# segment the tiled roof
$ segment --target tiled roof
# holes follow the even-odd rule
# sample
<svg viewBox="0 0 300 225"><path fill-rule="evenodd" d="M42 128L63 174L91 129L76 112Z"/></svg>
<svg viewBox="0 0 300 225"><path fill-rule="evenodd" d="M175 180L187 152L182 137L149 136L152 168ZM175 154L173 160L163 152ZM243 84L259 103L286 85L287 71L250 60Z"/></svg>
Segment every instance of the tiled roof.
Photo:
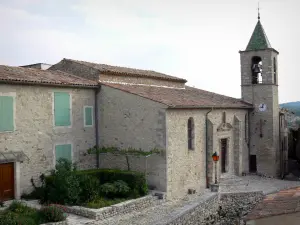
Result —
<svg viewBox="0 0 300 225"><path fill-rule="evenodd" d="M264 200L257 205L244 219L247 221L252 220L279 215L291 213L300 212L299 201L300 203L300 187L296 187L298 188L293 188L285 190L266 196Z"/></svg>
<svg viewBox="0 0 300 225"><path fill-rule="evenodd" d="M258 21L250 39L250 40L246 48L247 52L249 50L261 50L271 48L271 45L269 41L262 25L259 19Z"/></svg>
<svg viewBox="0 0 300 225"><path fill-rule="evenodd" d="M156 87L152 86L132 85L105 83L102 82L101 84L143 97L166 105L173 108L205 108L209 107L224 108L252 108L252 105L243 101L239 99L233 98L218 94L202 90L187 86L185 89L174 88Z"/></svg>
<svg viewBox="0 0 300 225"><path fill-rule="evenodd" d="M69 61L84 65L88 67L92 67L100 72L113 75L123 75L141 77L149 77L158 79L169 80L177 81L179 82L186 83L187 81L188 80L168 75L150 70L146 70L131 68L101 64L95 63L82 61L69 59L64 59L62 60Z"/></svg>
<svg viewBox="0 0 300 225"><path fill-rule="evenodd" d="M75 86L94 87L98 86L97 82L89 80L59 71L54 71L35 69L31 68L15 67L0 65L0 83L11 83L20 84L24 83L33 84L56 85L67 86Z"/></svg>

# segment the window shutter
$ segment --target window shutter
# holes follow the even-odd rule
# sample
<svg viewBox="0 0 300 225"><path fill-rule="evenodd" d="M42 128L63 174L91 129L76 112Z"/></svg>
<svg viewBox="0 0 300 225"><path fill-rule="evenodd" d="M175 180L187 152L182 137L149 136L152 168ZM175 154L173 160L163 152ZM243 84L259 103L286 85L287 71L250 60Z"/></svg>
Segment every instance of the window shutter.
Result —
<svg viewBox="0 0 300 225"><path fill-rule="evenodd" d="M92 107L85 107L85 125L88 126L92 126L93 124L93 117L92 113L93 113Z"/></svg>
<svg viewBox="0 0 300 225"><path fill-rule="evenodd" d="M13 104L13 97L11 96L0 96L0 131L14 131L14 121Z"/></svg>
<svg viewBox="0 0 300 225"><path fill-rule="evenodd" d="M71 124L71 116L70 101L70 97L69 93L59 92L55 92L54 95L54 110L55 122L55 126L70 126Z"/></svg>
<svg viewBox="0 0 300 225"><path fill-rule="evenodd" d="M67 160L72 161L72 155L71 157L72 153L71 155L72 148L71 144L67 144L63 145L56 145L55 147L56 161L57 161L62 158Z"/></svg>

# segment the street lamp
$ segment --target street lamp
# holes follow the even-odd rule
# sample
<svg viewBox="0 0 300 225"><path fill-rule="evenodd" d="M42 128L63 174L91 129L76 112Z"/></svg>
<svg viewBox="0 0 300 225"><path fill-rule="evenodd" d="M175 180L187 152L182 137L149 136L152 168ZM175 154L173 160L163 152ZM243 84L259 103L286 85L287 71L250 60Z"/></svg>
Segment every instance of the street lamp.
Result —
<svg viewBox="0 0 300 225"><path fill-rule="evenodd" d="M212 156L212 158L215 163L215 184L217 184L217 163L219 159L219 156L216 151Z"/></svg>

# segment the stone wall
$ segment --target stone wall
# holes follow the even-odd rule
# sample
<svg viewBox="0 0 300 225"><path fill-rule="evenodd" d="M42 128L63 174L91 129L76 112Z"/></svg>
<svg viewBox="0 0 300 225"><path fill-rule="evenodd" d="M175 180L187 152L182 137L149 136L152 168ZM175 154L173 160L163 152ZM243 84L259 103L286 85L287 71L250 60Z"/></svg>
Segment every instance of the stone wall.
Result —
<svg viewBox="0 0 300 225"><path fill-rule="evenodd" d="M263 196L263 192L246 192L244 193L222 193L208 196L204 198L200 201L183 207L169 215L167 220L163 220L159 223L156 222L155 225L207 225L211 224L220 225L227 225L240 224L238 223L242 218L243 216L253 209L258 202L262 200Z"/></svg>
<svg viewBox="0 0 300 225"><path fill-rule="evenodd" d="M166 191L166 167L165 158L166 138L165 105L128 93L106 86L102 86L99 99L99 112L100 140L101 146L112 146L124 149L129 148L140 149L144 151L149 151L155 148L163 150L163 152L160 157L148 158L149 164L148 168L151 168L151 174L148 178L150 183L154 185L162 191ZM120 162L120 166L124 165L124 159L116 158L110 162L105 161L105 156L101 155L100 160L102 167L107 167L111 168L116 167ZM143 160L137 160L132 158L131 160L135 160L136 162L134 167L139 171L143 170L144 167ZM157 159L158 161L152 160Z"/></svg>
<svg viewBox="0 0 300 225"><path fill-rule="evenodd" d="M133 212L139 211L146 208L157 205L157 204L161 204L164 200L158 200L158 197L153 196L149 195L149 196L142 197L137 199L130 200L117 204L110 206L97 209L94 209L77 206L66 206L65 208L66 212L75 214L81 216L97 220L102 220L106 219L110 217L116 216L128 213Z"/></svg>
<svg viewBox="0 0 300 225"><path fill-rule="evenodd" d="M206 166L205 162L206 158L206 141L205 114L209 111L204 109L200 110L167 110L166 122L167 126L167 180L168 178L167 194L168 198L180 198L187 194L189 188L199 191L206 187ZM220 139L224 138L228 138L228 143L227 174L233 174L240 175L244 172L248 172L248 151L244 136L245 118L246 110L242 110L226 109L227 110L214 110L208 114L208 156L209 166L208 164L209 183L213 182L215 173L211 158L213 152L217 152L220 156ZM193 117L194 121L195 146L194 150L188 150L187 133L187 122L190 117ZM222 123L222 119L223 111L226 111L226 126L233 126L228 130L218 129ZM220 159L217 165L217 169L218 179L221 175ZM234 126L234 117L238 118L238 125ZM234 129L240 129L238 136L235 136ZM236 163L240 164L237 167ZM238 156L238 162L236 160Z"/></svg>
<svg viewBox="0 0 300 225"><path fill-rule="evenodd" d="M94 101L95 91L92 89L78 89L51 87L46 87L19 85L0 85L0 94L5 94L9 93L15 96L14 105L15 103L15 132L0 133L0 152L15 151L22 151L28 156L29 160L26 160L22 163L17 163L16 170L16 185L17 197L24 192L30 191L32 187L30 181L32 176L37 182L40 175L54 168L54 154L55 144L71 143L73 151L73 161L78 162L80 168L94 168L96 163L96 158L94 155L88 156L83 156L87 149L95 145L95 127L84 127L83 109L85 105L94 106ZM72 120L71 127L54 127L53 116L53 91L62 91L71 93L72 105Z"/></svg>
<svg viewBox="0 0 300 225"><path fill-rule="evenodd" d="M130 168L130 170L134 171L138 171L146 174L146 177L148 185L156 190L165 192L166 190L165 172L166 168L166 160L164 154L154 154L146 157L144 156L128 156L128 161ZM128 168L126 157L123 155L117 155L109 153L100 154L99 159L99 168L105 168L116 169L127 170Z"/></svg>

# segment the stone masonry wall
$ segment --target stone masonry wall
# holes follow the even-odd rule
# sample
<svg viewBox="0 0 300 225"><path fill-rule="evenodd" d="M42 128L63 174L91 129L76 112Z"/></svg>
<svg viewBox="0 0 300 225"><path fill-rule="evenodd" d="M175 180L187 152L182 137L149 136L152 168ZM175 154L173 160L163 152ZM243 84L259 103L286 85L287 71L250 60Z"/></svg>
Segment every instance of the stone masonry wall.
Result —
<svg viewBox="0 0 300 225"><path fill-rule="evenodd" d="M73 151L73 161L79 162L79 168L91 168L95 167L96 159L95 155L89 156L83 156L87 149L95 145L95 127L84 127L83 109L85 105L94 106L94 96L95 91L92 89L78 89L50 87L46 87L19 85L0 85L0 94L4 94L11 93L15 95L15 132L0 133L0 151L23 151L29 157L29 161L27 160L20 164L17 173L19 172L19 180L20 194L30 191L32 187L30 182L31 176L37 181L39 176L49 170L54 168L54 154L55 144L71 143ZM72 123L70 128L62 128L54 127L53 122L53 91L70 92L72 101Z"/></svg>
<svg viewBox="0 0 300 225"><path fill-rule="evenodd" d="M168 198L180 198L187 194L188 189L195 189L197 192L206 187L206 169L205 165L206 155L206 149L205 114L209 111L204 109L202 110L167 110L166 122L167 126L167 180L168 178L167 195ZM234 148L234 142L245 142L244 133L240 131L239 140L235 140L233 129L230 131L222 132L218 132L217 129L222 122L222 115L223 111L226 112L227 123L234 124L234 116L238 118L241 123L240 128L243 132L245 127L244 120L247 110L240 110L228 109L226 110L214 110L208 114L208 135L209 139L208 148L209 166L208 164L209 181L210 183L214 181L215 170L212 164L211 155L216 151L220 156L220 138L228 138L228 144L227 173L232 174L240 175L244 172L248 172L248 163L244 163L248 160L248 150L246 144L240 144L240 149ZM189 117L193 117L195 130L194 131L195 141L195 146L194 150L188 150L187 133L187 122ZM234 171L236 170L234 154L239 154L239 171ZM219 180L221 174L220 159L217 165L217 175Z"/></svg>
<svg viewBox="0 0 300 225"><path fill-rule="evenodd" d="M138 171L146 174L147 184L157 190L165 192L166 190L165 172L166 170L166 160L164 155L165 153L161 154L154 154L150 156L144 157L146 156L128 156L128 161L130 166L130 170L134 171ZM108 153L106 154L100 154L99 160L100 162L99 168L104 168L117 169L126 170L128 169L126 157L123 155L116 155Z"/></svg>
<svg viewBox="0 0 300 225"><path fill-rule="evenodd" d="M162 190L166 190L166 167L165 158L166 138L165 105L131 94L103 85L101 89L99 101L99 112L100 140L101 146L111 146L118 147L123 149L130 148L140 149L144 151L149 151L155 148L163 150L162 154L158 159L158 161L152 160L156 158L149 157L149 165L152 169L151 176L148 177L151 184ZM110 162L105 162L105 156L101 155L100 158L100 162L106 164L103 166L116 167L121 157ZM143 162L139 161L134 167L143 167Z"/></svg>

